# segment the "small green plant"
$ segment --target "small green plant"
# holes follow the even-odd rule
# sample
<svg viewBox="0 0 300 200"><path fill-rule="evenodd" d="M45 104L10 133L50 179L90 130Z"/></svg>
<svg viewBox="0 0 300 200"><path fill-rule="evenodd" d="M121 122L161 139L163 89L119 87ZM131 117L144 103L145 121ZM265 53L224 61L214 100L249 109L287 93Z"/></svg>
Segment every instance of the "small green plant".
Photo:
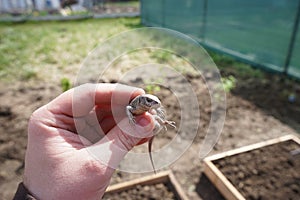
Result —
<svg viewBox="0 0 300 200"><path fill-rule="evenodd" d="M172 58L172 54L170 52L163 50L155 50L157 51L152 52L151 58L155 59L159 62L167 62L171 60Z"/></svg>
<svg viewBox="0 0 300 200"><path fill-rule="evenodd" d="M143 81L145 85L145 91L150 94L155 94L153 93L158 92L162 89L161 88L159 85L163 84L163 80L160 78L156 78L156 79L143 80Z"/></svg>
<svg viewBox="0 0 300 200"><path fill-rule="evenodd" d="M146 92L149 94L154 94L155 92L159 92L161 89L159 85L151 84L147 84L145 88Z"/></svg>
<svg viewBox="0 0 300 200"><path fill-rule="evenodd" d="M223 86L224 89L226 93L230 93L229 92L236 87L236 82L237 82L234 76L231 75L227 77L221 79Z"/></svg>
<svg viewBox="0 0 300 200"><path fill-rule="evenodd" d="M69 79L67 78L62 78L61 81L61 87L63 91L64 92L70 89L71 87L71 83Z"/></svg>

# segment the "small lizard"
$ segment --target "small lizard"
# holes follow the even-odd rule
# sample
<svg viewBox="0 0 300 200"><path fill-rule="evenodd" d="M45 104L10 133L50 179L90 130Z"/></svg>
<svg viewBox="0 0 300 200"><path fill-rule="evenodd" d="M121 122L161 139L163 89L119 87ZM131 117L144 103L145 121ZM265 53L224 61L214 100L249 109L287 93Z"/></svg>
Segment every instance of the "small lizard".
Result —
<svg viewBox="0 0 300 200"><path fill-rule="evenodd" d="M169 125L176 129L175 122L171 121L165 120L165 113L160 101L156 96L149 94L143 94L145 95L140 95L134 98L129 104L126 108L126 113L129 119L129 123L134 125L136 123L135 119L135 115L140 115L146 112L148 112L154 116L155 120L155 127L153 132L156 133L161 130L161 125L166 131L167 129L166 125ZM154 172L155 174L156 172L152 157L151 148L152 150L152 144L154 137L153 135L149 140L148 143L148 150L150 159Z"/></svg>

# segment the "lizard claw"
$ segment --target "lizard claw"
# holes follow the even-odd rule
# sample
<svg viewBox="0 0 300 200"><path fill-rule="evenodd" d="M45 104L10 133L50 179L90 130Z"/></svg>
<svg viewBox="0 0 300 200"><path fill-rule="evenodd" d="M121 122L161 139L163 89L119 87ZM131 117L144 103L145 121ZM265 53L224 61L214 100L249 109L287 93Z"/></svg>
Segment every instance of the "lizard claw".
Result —
<svg viewBox="0 0 300 200"><path fill-rule="evenodd" d="M129 119L129 124L134 125L136 124L136 119L135 121L134 117L130 118Z"/></svg>
<svg viewBox="0 0 300 200"><path fill-rule="evenodd" d="M175 129L176 129L176 125L174 124L177 124L173 121L166 121L167 124Z"/></svg>

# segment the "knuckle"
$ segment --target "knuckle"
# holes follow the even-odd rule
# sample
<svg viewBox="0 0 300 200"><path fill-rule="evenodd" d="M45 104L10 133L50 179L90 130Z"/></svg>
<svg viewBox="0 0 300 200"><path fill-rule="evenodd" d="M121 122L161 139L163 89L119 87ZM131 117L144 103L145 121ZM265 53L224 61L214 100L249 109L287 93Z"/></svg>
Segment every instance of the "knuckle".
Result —
<svg viewBox="0 0 300 200"><path fill-rule="evenodd" d="M41 107L39 108L32 113L29 119L29 124L36 123L38 120L39 122L41 117L41 113L43 113L43 111L42 111L44 107Z"/></svg>
<svg viewBox="0 0 300 200"><path fill-rule="evenodd" d="M88 159L85 163L83 167L86 172L89 173L97 175L103 175L103 174L105 170L103 165L98 161L94 159Z"/></svg>

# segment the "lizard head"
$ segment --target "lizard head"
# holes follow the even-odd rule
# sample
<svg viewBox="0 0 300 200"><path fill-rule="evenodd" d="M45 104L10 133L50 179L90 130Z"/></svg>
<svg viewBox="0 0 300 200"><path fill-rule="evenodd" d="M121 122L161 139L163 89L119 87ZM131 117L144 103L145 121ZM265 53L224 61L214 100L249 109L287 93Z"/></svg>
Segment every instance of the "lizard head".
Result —
<svg viewBox="0 0 300 200"><path fill-rule="evenodd" d="M159 99L155 96L150 94L144 94L146 95L141 95L140 97L140 101L141 105L147 107L149 109L155 109L161 107L161 103Z"/></svg>

